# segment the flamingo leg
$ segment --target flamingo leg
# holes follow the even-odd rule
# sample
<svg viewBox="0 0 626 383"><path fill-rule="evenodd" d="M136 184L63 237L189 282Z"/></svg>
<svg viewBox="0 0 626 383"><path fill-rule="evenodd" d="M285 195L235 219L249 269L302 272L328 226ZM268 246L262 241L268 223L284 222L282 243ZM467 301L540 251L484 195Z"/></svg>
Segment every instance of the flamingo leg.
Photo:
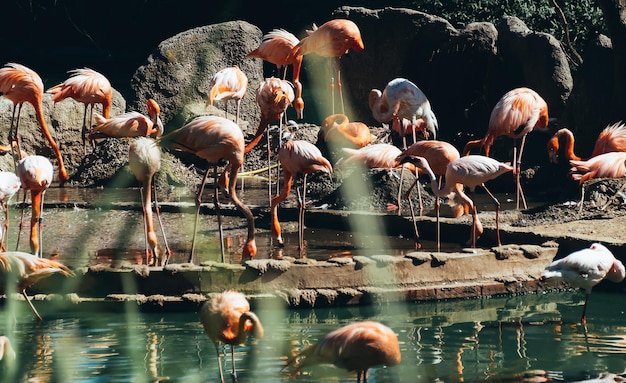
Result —
<svg viewBox="0 0 626 383"><path fill-rule="evenodd" d="M218 364L219 371L220 377L220 382L223 383L224 383L223 371L222 364L220 356L219 344L217 343L215 343L216 353Z"/></svg>
<svg viewBox="0 0 626 383"><path fill-rule="evenodd" d="M476 242L477 216L477 212L476 205L472 203L472 217L473 221L472 228L472 248L476 248Z"/></svg>
<svg viewBox="0 0 626 383"><path fill-rule="evenodd" d="M519 202L521 198L523 204L523 208L527 210L527 205L525 197L522 188L520 180L521 162L523 151L525 145L526 135L523 135L520 147L519 155L513 167L517 170L515 175L516 179L516 189L517 193L516 204L516 209L519 209Z"/></svg>
<svg viewBox="0 0 626 383"><path fill-rule="evenodd" d="M8 206L8 202L7 204L1 203L2 210L4 211L5 217L4 228L0 241L0 251L4 252L5 251L7 250L7 235L9 227Z"/></svg>
<svg viewBox="0 0 626 383"><path fill-rule="evenodd" d="M89 105L90 104L85 104L84 107L83 123L81 131L84 154L85 156L87 153L87 143L86 145L87 139L87 125L86 127L87 112Z"/></svg>
<svg viewBox="0 0 626 383"><path fill-rule="evenodd" d="M272 191L272 183L271 156L271 143L269 130L270 130L268 125L268 128L266 132L267 136L267 154L268 176L268 192L269 202L271 205ZM282 114L281 116L281 121L282 119Z"/></svg>
<svg viewBox="0 0 626 383"><path fill-rule="evenodd" d="M20 241L24 218L24 213L26 201L26 190L24 190L23 200L22 204L21 215L20 223L18 229L18 234L16 244L16 251L18 251L19 247L19 243Z"/></svg>
<svg viewBox="0 0 626 383"><path fill-rule="evenodd" d="M215 187L214 192L214 205L216 212L218 225L220 245L221 257L223 264L225 261L224 238L222 224L222 220L219 199L219 189L217 171L217 164L214 167L214 183ZM236 180L231 180L232 183Z"/></svg>
<svg viewBox="0 0 626 383"><path fill-rule="evenodd" d="M26 293L25 289L23 289L22 292L22 294L32 310L39 321L42 321L42 318L34 306L32 302Z"/></svg>
<svg viewBox="0 0 626 383"><path fill-rule="evenodd" d="M341 108L342 114L345 114L344 101L343 102L342 86L340 68L340 58L336 56L335 60L336 66L336 74L338 91L341 105Z"/></svg>
<svg viewBox="0 0 626 383"><path fill-rule="evenodd" d="M417 249L421 248L421 245L419 241L419 234L414 211L414 206L411 198L411 194L410 194L412 190L417 184L417 178L416 180L411 186L408 190L406 194L406 197L409 203L411 215L412 220L414 229L415 247Z"/></svg>
<svg viewBox="0 0 626 383"><path fill-rule="evenodd" d="M143 223L144 231L144 236L145 248L144 252L145 258L145 264L149 266L149 257L148 236L148 230L147 223L146 208L145 203L142 202ZM141 186L140 191L141 200L144 201L143 186L142 188Z"/></svg>
<svg viewBox="0 0 626 383"><path fill-rule="evenodd" d="M231 345L231 356L232 370L231 375L233 379L233 382L236 383L237 381L237 376L235 363L234 352L234 345Z"/></svg>
<svg viewBox="0 0 626 383"><path fill-rule="evenodd" d="M43 237L42 233L43 221L42 213L44 204L44 199L45 191L44 189L41 193L37 215L38 237L38 251L35 253L38 254L40 258L41 257L43 256Z"/></svg>
<svg viewBox="0 0 626 383"><path fill-rule="evenodd" d="M192 239L192 243L188 263L192 263L193 258L194 254L196 240L197 228L199 217L199 213L201 205L201 200L204 189L205 184L207 180L209 171L210 171L210 167L208 167L204 175L195 200L196 210L195 215L194 226L194 230Z"/></svg>
<svg viewBox="0 0 626 383"><path fill-rule="evenodd" d="M590 296L590 292L586 292L585 295L585 300L582 313L581 320L582 324L586 326L587 321L586 320L586 312L588 303Z"/></svg>
<svg viewBox="0 0 626 383"><path fill-rule="evenodd" d="M486 191L491 198L495 206L496 210L496 230L497 240L498 246L501 246L501 244L499 226L499 216L500 204L498 200L488 189L484 184L481 184L482 188Z"/></svg>
<svg viewBox="0 0 626 383"><path fill-rule="evenodd" d="M402 165L400 172L400 176L398 194L397 196L398 208L397 216L401 216L402 205L401 200L401 195L402 187L404 180L404 173L405 169Z"/></svg>
<svg viewBox="0 0 626 383"><path fill-rule="evenodd" d="M155 211L159 224L163 238L165 249L166 247L165 257L162 266L165 266L173 253L170 248L167 241L165 232L160 213L160 209L157 198L156 188L156 184L153 183L152 187L153 187L154 200L153 204L154 204Z"/></svg>
<svg viewBox="0 0 626 383"><path fill-rule="evenodd" d="M17 164L21 158L21 149L19 143L18 131L20 114L21 114L22 102L17 107L17 117L15 118L16 105L14 104L11 122L10 126L9 141L10 146L11 144L11 148L14 164L15 171L17 169ZM17 157L15 156L14 149L12 143L14 140L17 145Z"/></svg>

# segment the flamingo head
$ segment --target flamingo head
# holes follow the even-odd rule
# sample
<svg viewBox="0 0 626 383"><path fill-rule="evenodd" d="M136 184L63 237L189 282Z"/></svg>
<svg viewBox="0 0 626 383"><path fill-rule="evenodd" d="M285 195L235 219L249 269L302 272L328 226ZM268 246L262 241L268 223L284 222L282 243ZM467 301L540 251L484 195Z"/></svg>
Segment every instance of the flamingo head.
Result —
<svg viewBox="0 0 626 383"><path fill-rule="evenodd" d="M257 249L255 239L249 239L244 246L242 254L242 260L249 260L255 257L257 252Z"/></svg>
<svg viewBox="0 0 626 383"><path fill-rule="evenodd" d="M549 159L551 163L556 164L558 163L559 141L558 137L555 135L548 141L547 146L548 153Z"/></svg>

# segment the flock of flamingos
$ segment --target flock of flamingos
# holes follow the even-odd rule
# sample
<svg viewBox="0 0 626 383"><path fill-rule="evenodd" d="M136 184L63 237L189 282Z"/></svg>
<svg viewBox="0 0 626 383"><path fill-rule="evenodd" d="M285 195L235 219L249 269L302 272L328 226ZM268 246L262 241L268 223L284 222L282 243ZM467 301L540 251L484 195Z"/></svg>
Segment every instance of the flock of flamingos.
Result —
<svg viewBox="0 0 626 383"><path fill-rule="evenodd" d="M223 69L213 76L208 103L233 100L238 104L235 122L219 116L199 116L177 130L164 134L158 103L148 100L148 117L134 111L110 118L112 87L104 76L90 69L75 69L66 81L47 90L55 103L69 98L84 104L83 141L85 148L101 137L135 137L129 149L129 166L143 186L143 202L147 249L156 264L166 265L170 251L165 240L165 256L160 254L152 221L152 177L159 169L161 147L193 153L213 166L217 182L248 221L248 235L243 250L243 259L255 257L254 218L250 210L237 196L235 185L246 154L257 144L272 122L278 121L281 127L287 108L293 105L299 119L303 118L304 104L299 76L303 56L311 53L335 59L336 83L343 113L339 59L347 50L360 51L365 48L358 27L351 20L335 19L312 29L301 41L285 30L275 30L265 35L259 47L248 54L285 68L293 66L293 82L273 77L260 83L255 97L261 111L261 121L253 139L246 144L239 125L239 103L246 93L248 77L236 66ZM425 95L412 81L396 77L381 91L374 89L370 92L369 104L373 117L381 123L389 123L403 138L402 149L390 144L373 144L368 127L361 123L353 123L343 114L332 115L322 123L323 138L348 146L343 164L357 163L368 168L399 168L426 172L437 200L437 217L440 198L457 195L473 218L471 242L473 246L482 229L474 204L464 191L465 185L472 191L479 185L498 203L484 183L506 172L515 172L518 207L526 202L519 180L520 167L526 135L534 129L546 129L548 122L548 106L538 93L528 88L517 88L506 93L493 108L486 135L481 139L468 142L461 154L452 144L437 140L438 122ZM0 69L0 94L14 103L9 136L16 160L15 171L0 172L0 198L6 215L8 201L20 187L31 192L33 211L30 240L31 254L6 249L7 218L2 232L0 270L16 279L17 288L24 296L39 319L39 315L26 294L26 288L54 272L69 276L74 272L64 265L41 257L39 217L43 194L53 181L53 166L47 158L20 152L18 134L20 109L25 102L33 105L40 128L56 155L59 181L62 186L68 179L61 154L47 127L42 110L43 83L37 73L20 64L10 63ZM357 373L357 381L366 381L368 368L378 365L397 366L401 358L397 336L386 326L373 322L358 322L333 331L289 361L287 365L297 363L296 371L314 363L331 363ZM248 333L261 338L264 329L242 293L227 291L208 301L200 308L200 317L206 333L215 344L222 383L224 379L218 344L242 344ZM551 158L556 161L560 146L566 145L566 154L572 166L572 176L581 182L594 177L622 177L626 172L626 126L616 123L601 133L591 158L583 160L573 154L573 134L565 128L557 132L548 147ZM585 323L587 303L592 287L605 278L620 283L625 277L624 265L605 247L594 243L590 248L575 252L548 265L542 278L561 278L586 291L586 297L581 320ZM272 234L282 245L281 231L276 208L289 195L293 176L304 174L301 201L305 199L307 173L333 171L332 165L311 142L292 140L280 144L277 157L284 174L284 186L280 194L271 198ZM487 157L495 138L505 135L515 140L512 165ZM10 341L4 336L0 340L0 359L11 355ZM93 113L95 127L87 113L94 104L102 104L103 114ZM196 200L197 209L211 166L207 166ZM302 247L304 203L300 203L299 238ZM217 165L227 166L218 180ZM189 261L194 258L195 228ZM484 150L485 155L469 154L475 148ZM413 135L412 145L407 146L406 134ZM331 94L334 98L335 81L331 81ZM237 378L232 358L232 377Z"/></svg>

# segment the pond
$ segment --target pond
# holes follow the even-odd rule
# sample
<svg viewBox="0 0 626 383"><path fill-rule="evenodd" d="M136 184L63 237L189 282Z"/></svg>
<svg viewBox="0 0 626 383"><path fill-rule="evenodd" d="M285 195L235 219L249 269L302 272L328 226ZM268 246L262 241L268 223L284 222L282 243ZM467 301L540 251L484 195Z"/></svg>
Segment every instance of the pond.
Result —
<svg viewBox="0 0 626 383"><path fill-rule="evenodd" d="M239 382L355 382L355 375L330 365L311 366L291 380L290 369L282 370L286 360L333 329L358 320L375 320L388 325L399 337L402 359L401 364L390 368L376 367L369 370L369 382L503 382L578 381L616 374L623 380L626 376L626 327L624 320L626 301L609 293L598 291L591 298L586 329L579 322L584 295L578 292L538 294L499 298L420 303L383 303L367 306L326 309L286 310L273 306L264 307L262 300L251 304L265 327L265 336L259 340L248 339L245 345L234 348ZM16 349L17 357L15 364L0 363L0 382L186 382L219 381L215 347L204 333L196 312L178 314L149 314L140 312L134 303L129 304L124 312L83 312L64 314L56 312L44 302L37 303L46 320L38 323L24 302L12 301L0 313L0 334L8 335ZM222 356L226 382L230 382L230 350L225 348L227 357Z"/></svg>

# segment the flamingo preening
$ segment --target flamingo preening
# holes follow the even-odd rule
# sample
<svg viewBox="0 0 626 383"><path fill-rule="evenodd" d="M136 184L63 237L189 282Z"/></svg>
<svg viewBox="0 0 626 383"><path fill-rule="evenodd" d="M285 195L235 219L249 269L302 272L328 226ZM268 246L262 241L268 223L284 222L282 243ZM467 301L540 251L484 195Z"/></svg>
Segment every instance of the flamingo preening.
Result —
<svg viewBox="0 0 626 383"><path fill-rule="evenodd" d="M213 105L214 101L224 101L225 107L225 118L228 112L228 100L234 100L236 104L236 118L235 123L239 125L239 117L241 100L245 97L247 91L248 79L244 72L236 65L225 68L215 73L211 79L209 88L209 97L205 105Z"/></svg>

